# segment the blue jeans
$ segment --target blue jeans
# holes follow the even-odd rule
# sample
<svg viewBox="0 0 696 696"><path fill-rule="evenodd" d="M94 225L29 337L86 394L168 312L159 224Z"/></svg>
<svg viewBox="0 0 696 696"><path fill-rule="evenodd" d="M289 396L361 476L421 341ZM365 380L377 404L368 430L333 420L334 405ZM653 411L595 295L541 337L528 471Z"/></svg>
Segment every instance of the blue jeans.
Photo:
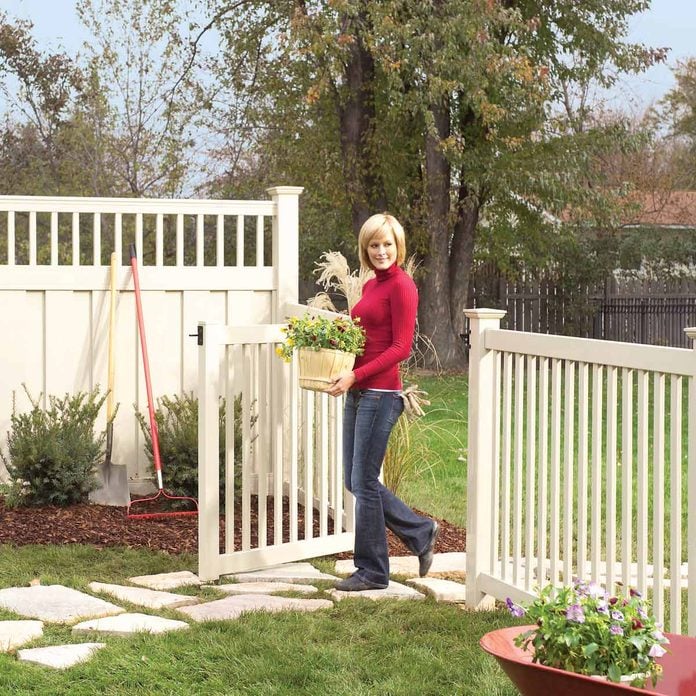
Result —
<svg viewBox="0 0 696 696"><path fill-rule="evenodd" d="M378 480L390 433L405 406L398 392L384 392L369 390L349 390L346 398L343 425L344 480L346 488L355 496L355 530L354 563L359 577L370 582L387 585L389 581L389 564L386 531L387 527L400 538L412 553L419 555L426 551L434 525L430 519L416 514Z"/></svg>

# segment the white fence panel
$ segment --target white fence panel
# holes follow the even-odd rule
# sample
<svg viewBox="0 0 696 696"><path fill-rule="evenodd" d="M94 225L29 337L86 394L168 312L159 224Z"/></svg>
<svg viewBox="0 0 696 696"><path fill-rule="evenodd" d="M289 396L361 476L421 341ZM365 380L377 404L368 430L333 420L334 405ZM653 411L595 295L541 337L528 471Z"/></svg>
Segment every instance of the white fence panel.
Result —
<svg viewBox="0 0 696 696"><path fill-rule="evenodd" d="M84 390L107 387L109 256L115 250L119 262L116 348L115 399L119 406L114 426L113 462L127 465L132 491L148 486L151 474L143 449L144 441L134 415L134 405L144 411L146 400L140 363L128 245L136 243L155 398L197 390L197 349L195 336L199 321L216 321L232 324L262 324L282 318L284 305L297 299L297 212L299 187L277 187L269 190L271 201L245 201L62 198L0 195L0 303L9 339L0 344L0 447L4 447L13 406L21 411L31 407L22 385L36 398ZM0 465L0 481L7 475Z"/></svg>
<svg viewBox="0 0 696 696"><path fill-rule="evenodd" d="M654 612L670 631L696 633L696 574L689 578L688 563L696 563L696 517L693 504L685 506L682 470L688 471L688 496L696 496L696 351L505 331L499 329L500 312L472 309L466 313L471 321L469 499L467 526L467 603L477 607L493 598L531 599L534 588L547 583L568 584L575 575L601 583L611 593L625 592L629 586L651 596ZM688 622L682 618L683 591L690 595ZM500 394L489 408L482 406L488 394ZM696 330L687 330L691 338L696 340Z"/></svg>

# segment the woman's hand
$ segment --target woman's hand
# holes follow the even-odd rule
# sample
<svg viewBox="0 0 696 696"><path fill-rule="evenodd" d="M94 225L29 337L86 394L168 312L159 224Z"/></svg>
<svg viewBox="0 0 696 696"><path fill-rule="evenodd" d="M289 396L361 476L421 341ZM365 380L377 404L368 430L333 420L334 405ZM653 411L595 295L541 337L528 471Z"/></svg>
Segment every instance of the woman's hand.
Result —
<svg viewBox="0 0 696 696"><path fill-rule="evenodd" d="M343 394L351 388L356 382L355 374L351 371L349 372L343 373L336 379L333 382L327 391L328 394L332 396L337 397Z"/></svg>

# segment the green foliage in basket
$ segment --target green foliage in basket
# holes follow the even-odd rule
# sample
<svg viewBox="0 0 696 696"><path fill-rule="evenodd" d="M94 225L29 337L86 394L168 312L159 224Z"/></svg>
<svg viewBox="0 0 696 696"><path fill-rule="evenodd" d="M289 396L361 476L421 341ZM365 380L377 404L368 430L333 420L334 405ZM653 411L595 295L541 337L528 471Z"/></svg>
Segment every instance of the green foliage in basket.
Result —
<svg viewBox="0 0 696 696"><path fill-rule="evenodd" d="M365 334L363 329L359 324L359 317L354 320L347 316L342 316L331 319L324 317L312 317L307 315L302 317L290 317L288 323L282 330L286 336L286 340L276 348L276 353L287 362L291 361L292 354L295 348L326 349L337 350L357 355L362 355L365 342Z"/></svg>
<svg viewBox="0 0 696 696"><path fill-rule="evenodd" d="M623 676L632 675L632 686L644 686L649 679L655 684L663 668L654 660L665 654L669 639L662 633L661 626L649 612L647 604L639 592L631 588L627 596L611 596L595 583L588 584L576 579L572 586L557 588L550 585L541 590L537 599L526 608L514 604L508 597L507 604L513 616L522 617L537 625L515 638L516 646L525 648L534 647L534 661L547 666L587 675L601 675L613 682L619 682Z"/></svg>
<svg viewBox="0 0 696 696"><path fill-rule="evenodd" d="M40 397L35 400L23 386L32 405L30 412L18 413L13 411L7 439L8 457L0 453L12 481L6 502L10 507L49 505L65 506L86 501L89 493L98 486L94 468L104 460L105 432L95 434L95 425L106 396L100 395L98 387L88 393L66 394L62 397L49 395L46 409L40 403Z"/></svg>

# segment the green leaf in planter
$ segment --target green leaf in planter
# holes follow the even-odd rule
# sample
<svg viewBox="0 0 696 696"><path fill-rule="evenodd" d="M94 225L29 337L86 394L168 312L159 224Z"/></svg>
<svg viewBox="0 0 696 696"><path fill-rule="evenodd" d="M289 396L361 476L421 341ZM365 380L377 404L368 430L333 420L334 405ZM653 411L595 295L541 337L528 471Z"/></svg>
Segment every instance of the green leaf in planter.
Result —
<svg viewBox="0 0 696 696"><path fill-rule="evenodd" d="M590 644L583 646L582 650L585 657L588 657L599 649L599 647L597 643L590 643Z"/></svg>
<svg viewBox="0 0 696 696"><path fill-rule="evenodd" d="M620 682L621 676L621 672L616 664L611 664L608 669L608 673L609 679L613 682Z"/></svg>

